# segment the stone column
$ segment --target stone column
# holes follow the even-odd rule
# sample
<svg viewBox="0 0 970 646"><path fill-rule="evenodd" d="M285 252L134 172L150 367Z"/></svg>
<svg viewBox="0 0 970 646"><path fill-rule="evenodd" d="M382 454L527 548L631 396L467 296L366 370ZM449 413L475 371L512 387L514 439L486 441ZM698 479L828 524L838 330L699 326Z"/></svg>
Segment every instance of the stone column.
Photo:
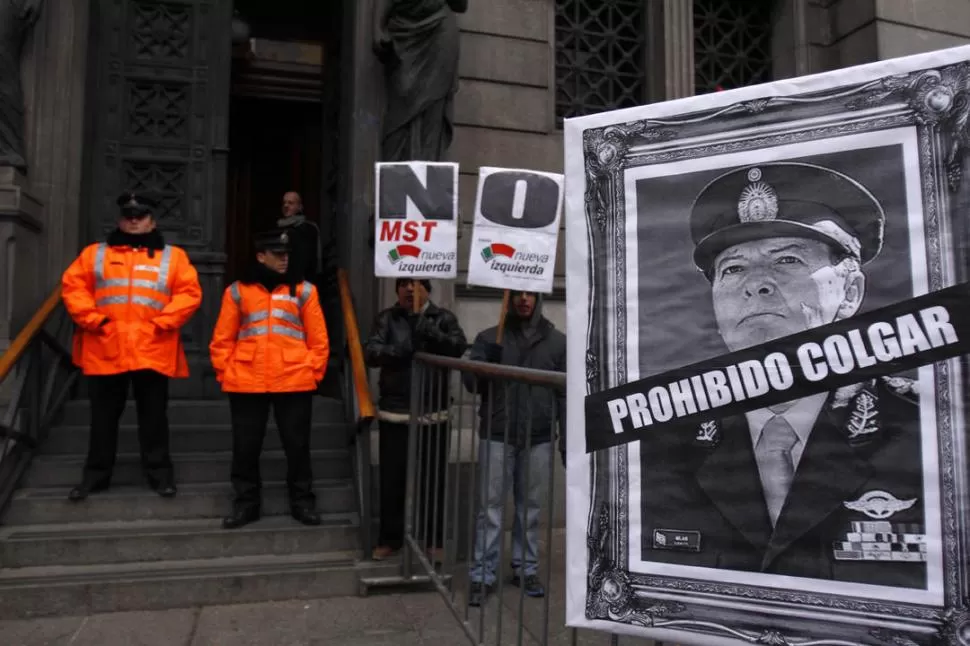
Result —
<svg viewBox="0 0 970 646"><path fill-rule="evenodd" d="M692 0L663 0L664 29L665 91L666 99L675 99L694 95L694 35L693 4Z"/></svg>
<svg viewBox="0 0 970 646"><path fill-rule="evenodd" d="M48 295L38 276L43 245L42 236L44 229L41 221L43 209L41 202L28 192L26 177L19 171L11 167L2 167L0 171L0 354L4 351L38 306Z"/></svg>
<svg viewBox="0 0 970 646"><path fill-rule="evenodd" d="M362 335L366 335L378 304L378 289L373 270L373 249L369 246L373 225L370 219L374 212L374 164L379 152L383 103L382 88L383 70L372 50L372 30L373 0L358 0L346 4L341 57L343 69L340 122L342 134L338 153L341 180L338 193L339 217L335 225L341 256L341 266L347 269Z"/></svg>
<svg viewBox="0 0 970 646"><path fill-rule="evenodd" d="M80 210L82 171L84 164L83 142L85 118L86 65L88 50L88 23L90 2L86 0L60 0L46 4L25 48L23 65L26 112L26 140L29 193L44 206L35 216L44 227L43 243L38 250L38 288L41 301L59 280L62 272L79 251L81 220Z"/></svg>

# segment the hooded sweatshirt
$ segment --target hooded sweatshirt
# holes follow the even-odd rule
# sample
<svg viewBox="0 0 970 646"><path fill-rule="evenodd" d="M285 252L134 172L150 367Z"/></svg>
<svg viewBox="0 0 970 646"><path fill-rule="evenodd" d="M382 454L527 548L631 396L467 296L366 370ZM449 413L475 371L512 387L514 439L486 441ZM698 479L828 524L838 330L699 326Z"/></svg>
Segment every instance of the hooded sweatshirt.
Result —
<svg viewBox="0 0 970 646"><path fill-rule="evenodd" d="M565 392L553 392L545 386L534 386L514 381L494 382L478 380L470 373L464 373L463 380L467 390L481 394L479 412L480 420L480 437L501 442L506 440L506 423L508 427L508 443L525 448L528 436L532 446L551 441L556 430L552 421L561 429L565 429ZM540 370L564 372L566 365L566 337L542 313L542 299L540 294L532 314L528 319L521 319L512 308L508 313L502 347L501 364ZM470 360L485 361L487 345L496 343L498 327L494 326L478 334L471 348Z"/></svg>

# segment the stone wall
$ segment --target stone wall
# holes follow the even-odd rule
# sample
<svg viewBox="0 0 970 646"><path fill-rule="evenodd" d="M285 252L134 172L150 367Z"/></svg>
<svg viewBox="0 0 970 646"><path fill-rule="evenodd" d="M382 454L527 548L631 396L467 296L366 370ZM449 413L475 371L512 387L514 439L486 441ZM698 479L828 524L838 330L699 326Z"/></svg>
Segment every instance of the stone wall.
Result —
<svg viewBox="0 0 970 646"><path fill-rule="evenodd" d="M809 72L818 72L957 46L970 43L970 4L961 0L819 0L807 0L806 11L807 34L809 43Z"/></svg>
<svg viewBox="0 0 970 646"><path fill-rule="evenodd" d="M86 73L89 0L59 0L46 2L26 44L22 68L25 103L25 139L28 170L24 177L7 168L0 180L0 256L4 260L0 285L0 346L18 331L58 282L62 272L77 253L79 242L81 179L83 164L84 104Z"/></svg>
<svg viewBox="0 0 970 646"><path fill-rule="evenodd" d="M480 330L497 324L500 307L499 291L484 289L464 289L477 183L478 169L483 166L522 168L562 173L562 131L556 127L553 78L554 52L554 0L493 0L489 2L469 2L469 11L460 18L462 33L460 67L460 86L455 105L456 130L450 158L460 164L460 205L462 220L459 243L460 267L455 289L457 297L454 307L469 337L473 338ZM545 311L557 326L564 330L565 320L564 303L549 301ZM564 252L561 242L557 257L555 284L560 288L565 287Z"/></svg>

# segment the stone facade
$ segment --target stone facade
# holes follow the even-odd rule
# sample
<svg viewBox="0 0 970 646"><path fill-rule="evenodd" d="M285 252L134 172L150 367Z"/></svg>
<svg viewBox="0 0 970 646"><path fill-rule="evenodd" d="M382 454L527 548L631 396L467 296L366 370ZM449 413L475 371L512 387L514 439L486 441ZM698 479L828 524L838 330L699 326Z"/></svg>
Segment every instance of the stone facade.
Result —
<svg viewBox="0 0 970 646"><path fill-rule="evenodd" d="M27 114L28 175L0 174L0 342L14 334L57 282L61 272L91 235L89 198L81 174L87 157L85 130L93 115L96 68L89 36L92 0L62 0L44 11L30 39L23 66ZM456 99L456 131L450 157L461 164L462 257L467 255L478 168L483 165L521 167L557 172L562 171L562 134L555 119L555 0L471 0L468 13L461 17L460 89ZM970 42L970 6L963 0L778 0L773 27L773 76L785 78ZM343 265L352 268L353 287L365 329L374 310L390 298L390 287L377 285L372 277L367 216L373 209L373 170L381 105L380 68L371 52L370 1L358 0L344 16L342 124L340 212L349 215L334 224L342 241ZM692 0L646 0L646 101L690 95L694 92ZM456 309L470 336L497 321L499 302L495 294L464 288L464 272L452 286L436 285L435 299ZM545 311L562 328L565 323L565 305L561 299L565 259L560 247L556 280L560 300L550 299ZM219 5L226 0L209 0L201 4Z"/></svg>

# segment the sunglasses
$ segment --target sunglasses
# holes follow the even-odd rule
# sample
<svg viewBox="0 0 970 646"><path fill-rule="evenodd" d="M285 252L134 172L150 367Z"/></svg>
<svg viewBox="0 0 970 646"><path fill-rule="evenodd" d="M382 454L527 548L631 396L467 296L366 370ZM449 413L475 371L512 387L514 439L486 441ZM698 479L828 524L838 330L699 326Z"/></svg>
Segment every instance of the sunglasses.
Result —
<svg viewBox="0 0 970 646"><path fill-rule="evenodd" d="M150 211L141 207L127 207L122 210L122 217L131 220L138 220L146 218L150 216Z"/></svg>

